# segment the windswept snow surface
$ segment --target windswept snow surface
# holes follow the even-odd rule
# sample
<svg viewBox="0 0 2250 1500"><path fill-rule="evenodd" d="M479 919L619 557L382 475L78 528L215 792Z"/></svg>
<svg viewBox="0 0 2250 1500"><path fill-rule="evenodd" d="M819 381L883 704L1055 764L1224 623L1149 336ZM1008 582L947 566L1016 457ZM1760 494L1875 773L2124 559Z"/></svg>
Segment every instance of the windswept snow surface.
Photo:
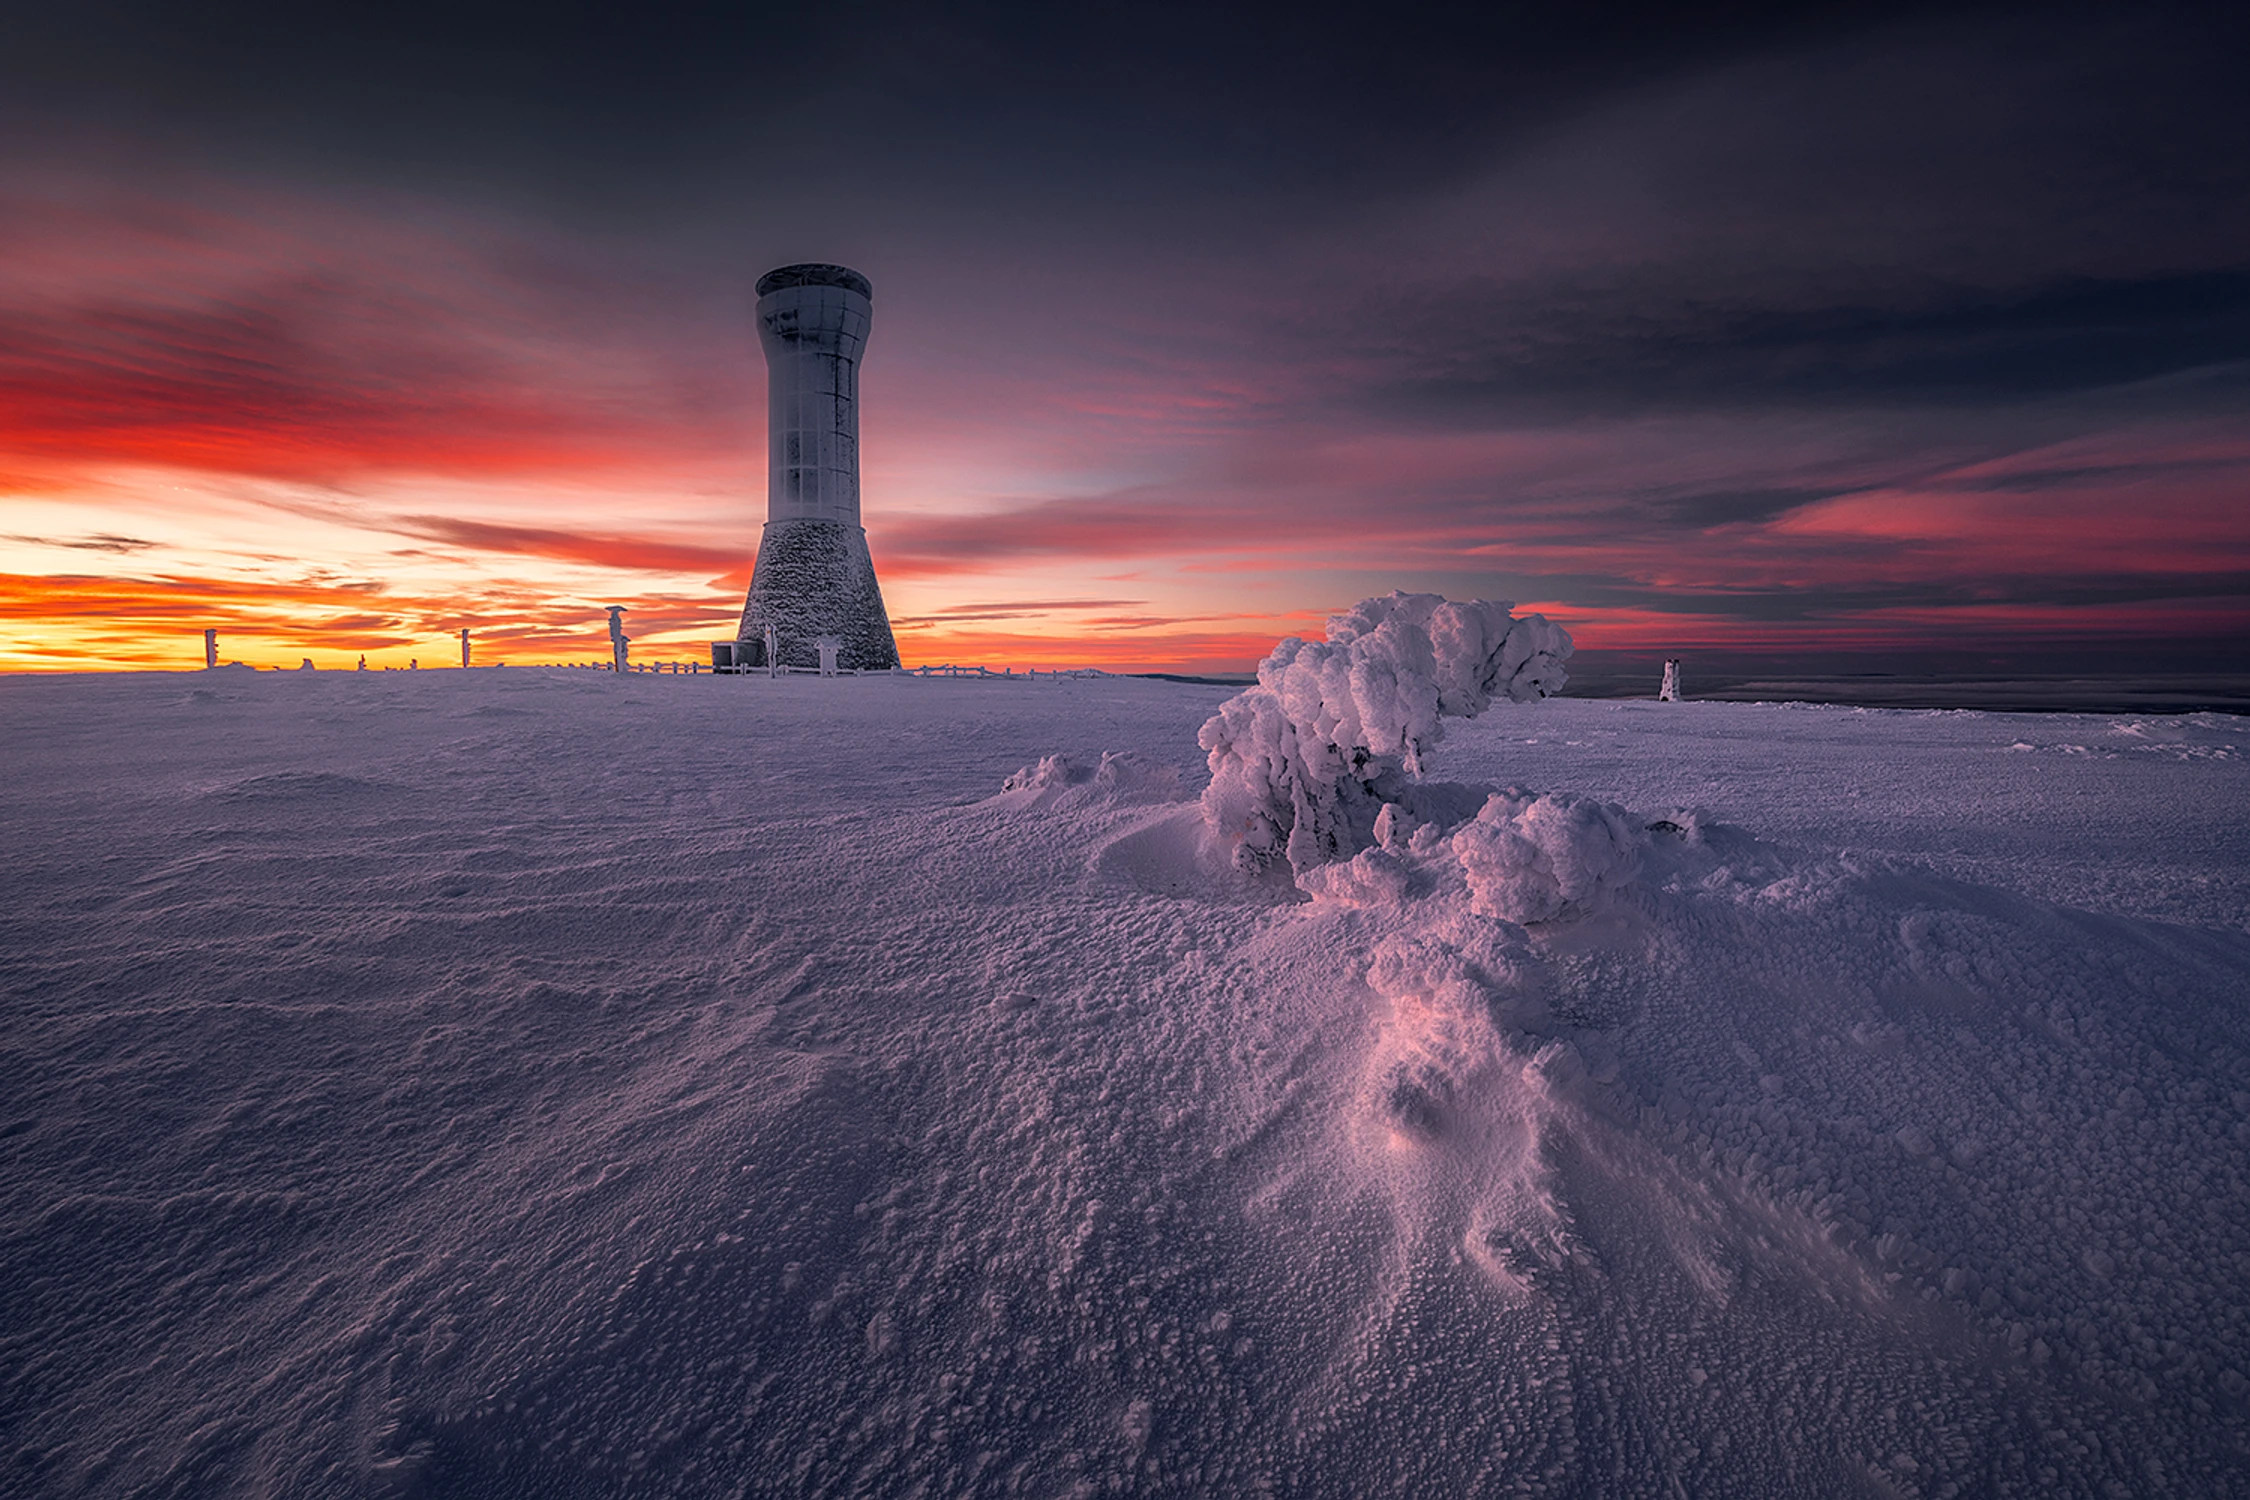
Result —
<svg viewBox="0 0 2250 1500"><path fill-rule="evenodd" d="M377 674L221 672L0 680L9 773L0 794L0 1490L12 1495L2242 1495L2250 1480L2250 730L2228 716L2133 719L1548 700L1452 722L1427 779L1524 791L1370 831L1376 858L1246 875L1205 848L1199 730L1225 691L1144 681L724 680L511 669ZM1631 863L1545 915L1477 894L1473 845L1502 867L1534 799L1617 810Z"/></svg>

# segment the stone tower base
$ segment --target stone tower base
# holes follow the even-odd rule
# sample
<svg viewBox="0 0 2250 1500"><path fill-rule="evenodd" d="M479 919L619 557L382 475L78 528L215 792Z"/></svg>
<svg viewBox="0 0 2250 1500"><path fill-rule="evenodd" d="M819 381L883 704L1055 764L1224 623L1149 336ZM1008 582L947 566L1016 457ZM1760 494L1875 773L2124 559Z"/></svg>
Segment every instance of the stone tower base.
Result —
<svg viewBox="0 0 2250 1500"><path fill-rule="evenodd" d="M821 664L815 638L829 634L842 640L838 663L844 669L888 669L900 662L862 527L837 521L790 519L765 524L738 636L737 659L751 666L765 666L764 635L769 624L776 630L780 666L816 668Z"/></svg>

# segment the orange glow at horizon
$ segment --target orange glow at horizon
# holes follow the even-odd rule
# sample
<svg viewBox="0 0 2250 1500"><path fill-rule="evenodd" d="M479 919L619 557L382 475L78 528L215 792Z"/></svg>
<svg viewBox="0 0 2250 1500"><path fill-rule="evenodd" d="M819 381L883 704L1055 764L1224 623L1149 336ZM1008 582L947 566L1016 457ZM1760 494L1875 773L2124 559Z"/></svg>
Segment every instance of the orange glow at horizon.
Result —
<svg viewBox="0 0 2250 1500"><path fill-rule="evenodd" d="M623 605L640 660L707 660L707 641L733 637L763 516L763 394L745 304L649 299L621 315L588 306L588 284L631 298L629 277L486 225L238 193L161 203L53 186L0 190L0 532L0 672L200 666L202 629L219 629L223 658L261 666L452 664L466 626L477 662L605 660L607 606ZM869 543L907 661L1246 671L1284 634L1318 634L1328 610L1395 587L1532 599L1590 650L1914 650L1938 641L2250 637L2240 577L2250 573L2250 440L2229 417L2156 419L2010 448L1953 440L1908 464L1798 417L1619 419L1500 431L1433 431L1323 418L1313 383L1351 372L1239 368L1176 344L949 367L947 340L895 332L866 369ZM2140 579L2134 598L2110 597L2121 569Z"/></svg>
<svg viewBox="0 0 2250 1500"><path fill-rule="evenodd" d="M574 481L375 477L345 488L146 467L16 475L0 495L8 520L0 538L0 671L199 667L204 627L219 628L223 658L260 666L454 664L460 628L471 629L475 662L528 664L607 659L606 606L626 605L636 660L707 661L709 641L732 638L750 573L757 522L735 473L704 471L612 491L597 472ZM1142 526L1123 502L1096 499L977 514L927 508L876 521L870 536L905 661L1244 672L1286 634L1312 635L1361 588L1321 584L1310 600L1274 586L1294 569L1329 576L1353 561L1333 533L1316 527L1257 549L1255 509L1206 530L1222 550L1196 552L1190 510L1154 501ZM1767 649L1901 651L1967 633L2014 641L2221 637L2246 627L2239 599L2190 596L2172 600L2051 605L2002 600L1837 607L1787 624L1644 605L1591 606L1565 598L1518 601L1567 625L1582 650ZM1815 597L1839 569L1752 541L1727 563L1644 555L1648 573L1668 561L1688 588L1779 571ZM1423 587L1416 576L1485 555L1409 522L1388 546L1400 576L1363 585ZM1499 549L1552 566L1630 563L1638 549L1628 537L1600 550L1566 536ZM1773 529L1783 535L1832 530L1854 516L1858 497ZM1932 504L1953 529L1995 530L2010 519ZM1881 579L1894 568L1861 549L1848 558L1863 578Z"/></svg>
<svg viewBox="0 0 2250 1500"><path fill-rule="evenodd" d="M198 473L134 468L74 486L17 486L0 546L0 671L200 668L205 627L219 630L220 659L263 668L323 667L445 667L458 663L459 629L470 629L474 664L606 661L608 605L625 605L635 661L708 661L708 642L733 638L754 558L755 522L728 517L725 531L676 522L661 535L539 526L426 511L521 512L518 492L420 481L338 495L300 485L258 486ZM1041 565L1036 598L1021 573L953 557L901 557L883 562L885 591L905 661L1239 671L1258 660L1281 634L1317 632L1323 616L1302 611L1215 614L1155 603L1143 581L1121 588L1113 567ZM579 504L643 516L693 513L709 496L644 494L624 503L589 486ZM528 490L551 510L558 491L539 485ZM727 494L716 507L737 514L749 507ZM739 550L714 539L730 532L746 539ZM172 496L185 496L193 520L184 521Z"/></svg>
<svg viewBox="0 0 2250 1500"><path fill-rule="evenodd" d="M362 583L292 586L205 578L0 574L0 614L18 622L36 616L45 628L36 641L12 639L0 645L0 671L201 668L205 627L219 631L220 660L262 668L351 667L363 656L371 667L444 667L458 663L459 629L471 630L472 664L553 664L608 660L605 607L523 591L511 600L414 596ZM1021 623L1016 629L997 629L976 619L900 618L893 625L907 665L952 661L1038 667L1098 666L1115 670L1240 670L1266 653L1281 633L1318 634L1319 617L1229 622L1099 620L1067 607L1008 608L1003 602L991 609ZM733 638L741 595L713 591L702 596L642 596L626 616L634 661L708 662L708 642Z"/></svg>

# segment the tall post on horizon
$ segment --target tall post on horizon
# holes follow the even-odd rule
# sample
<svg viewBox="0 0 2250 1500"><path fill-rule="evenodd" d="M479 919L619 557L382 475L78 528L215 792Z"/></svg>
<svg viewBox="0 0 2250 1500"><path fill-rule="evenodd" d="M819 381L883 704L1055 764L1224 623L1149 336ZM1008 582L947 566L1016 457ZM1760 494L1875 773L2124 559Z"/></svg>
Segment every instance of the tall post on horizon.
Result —
<svg viewBox="0 0 2250 1500"><path fill-rule="evenodd" d="M203 631L206 669L215 669L217 665L217 628L207 628Z"/></svg>
<svg viewBox="0 0 2250 1500"><path fill-rule="evenodd" d="M759 334L768 370L769 462L766 520L737 637L736 660L750 665L818 667L818 638L835 636L842 667L883 669L898 665L898 654L861 522L857 375L871 320L871 285L863 275L842 266L810 263L776 268L757 281Z"/></svg>
<svg viewBox="0 0 2250 1500"><path fill-rule="evenodd" d="M460 630L461 658L461 665L465 669L471 665L471 659L470 630L465 627Z"/></svg>
<svg viewBox="0 0 2250 1500"><path fill-rule="evenodd" d="M612 669L620 674L628 671L628 648L630 637L623 631L622 618L626 608L622 606L609 606L609 635L613 650Z"/></svg>

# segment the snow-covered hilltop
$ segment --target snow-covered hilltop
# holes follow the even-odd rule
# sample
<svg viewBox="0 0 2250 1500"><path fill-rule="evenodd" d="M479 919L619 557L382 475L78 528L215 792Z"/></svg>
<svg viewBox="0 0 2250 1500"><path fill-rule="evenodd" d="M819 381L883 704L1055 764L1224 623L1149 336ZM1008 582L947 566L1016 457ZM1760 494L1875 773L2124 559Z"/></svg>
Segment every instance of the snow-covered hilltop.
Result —
<svg viewBox="0 0 2250 1500"><path fill-rule="evenodd" d="M1171 683L659 678L534 671L152 675L0 680L0 722L15 759L0 813L13 898L0 912L0 1490L35 1495L1440 1494L2250 1494L2250 739L2226 716L2136 720L1549 699L1507 690L1552 641L1500 671L1520 620L1436 608L1483 669L1425 695L1484 711L1326 734L1389 762L1316 809L1317 848L1280 820L1236 869L1257 806L1258 703ZM1270 729L1331 690L1334 640L1285 662Z"/></svg>

